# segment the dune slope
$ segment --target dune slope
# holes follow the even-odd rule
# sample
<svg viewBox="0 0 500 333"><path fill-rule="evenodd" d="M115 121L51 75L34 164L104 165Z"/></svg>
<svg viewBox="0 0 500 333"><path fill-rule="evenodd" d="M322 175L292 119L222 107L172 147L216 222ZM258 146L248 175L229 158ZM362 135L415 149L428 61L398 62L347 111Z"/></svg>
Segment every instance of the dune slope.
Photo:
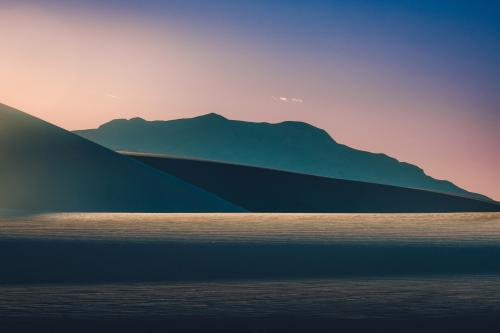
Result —
<svg viewBox="0 0 500 333"><path fill-rule="evenodd" d="M0 103L0 209L4 211L22 211L35 212L58 211L149 212L191 212L240 211L240 208L216 196L166 173L161 172L130 158L116 153L62 129Z"/></svg>
<svg viewBox="0 0 500 333"><path fill-rule="evenodd" d="M184 159L162 156L127 153L131 157L192 183L253 212L308 212L383 213L440 212L481 212L500 211L500 205L494 202L478 200L456 195L377 184L321 177L269 169L200 160Z"/></svg>

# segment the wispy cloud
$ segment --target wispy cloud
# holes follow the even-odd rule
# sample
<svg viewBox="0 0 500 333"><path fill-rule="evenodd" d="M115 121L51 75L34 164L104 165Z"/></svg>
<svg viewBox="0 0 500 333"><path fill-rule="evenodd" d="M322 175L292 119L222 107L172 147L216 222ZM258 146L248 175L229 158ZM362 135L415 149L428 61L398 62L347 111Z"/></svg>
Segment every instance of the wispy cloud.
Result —
<svg viewBox="0 0 500 333"><path fill-rule="evenodd" d="M120 98L119 97L113 94L109 93L108 92L105 96L111 98L116 99Z"/></svg>
<svg viewBox="0 0 500 333"><path fill-rule="evenodd" d="M294 97L278 96L271 96L274 100L278 102L291 103L304 103L304 100L301 98Z"/></svg>

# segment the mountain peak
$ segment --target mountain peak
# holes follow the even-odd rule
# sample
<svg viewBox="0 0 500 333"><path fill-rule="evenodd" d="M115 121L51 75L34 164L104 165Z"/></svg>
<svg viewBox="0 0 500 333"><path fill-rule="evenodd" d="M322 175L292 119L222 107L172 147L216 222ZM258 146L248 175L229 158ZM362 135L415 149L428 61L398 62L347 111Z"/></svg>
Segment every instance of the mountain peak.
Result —
<svg viewBox="0 0 500 333"><path fill-rule="evenodd" d="M135 117L128 120L131 122L146 122L146 120L140 117Z"/></svg>
<svg viewBox="0 0 500 333"><path fill-rule="evenodd" d="M228 119L223 116L213 112L211 113L210 113L196 117L195 118L201 119L218 120L226 120Z"/></svg>

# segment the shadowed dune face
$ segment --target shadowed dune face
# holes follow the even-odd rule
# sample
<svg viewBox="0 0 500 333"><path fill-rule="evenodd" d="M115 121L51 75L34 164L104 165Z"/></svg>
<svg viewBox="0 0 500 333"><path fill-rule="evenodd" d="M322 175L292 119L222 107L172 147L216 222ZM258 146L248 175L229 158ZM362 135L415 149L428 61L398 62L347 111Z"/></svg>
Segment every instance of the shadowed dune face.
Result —
<svg viewBox="0 0 500 333"><path fill-rule="evenodd" d="M192 183L253 212L353 212L362 213L377 212L381 213L460 212L500 211L500 205L489 201L482 201L465 197L385 185L328 178L268 169L199 160L195 160L128 153L131 157Z"/></svg>
<svg viewBox="0 0 500 333"><path fill-rule="evenodd" d="M0 196L1 208L6 211L96 211L191 212L240 211L241 209L230 203L166 173L155 170L141 163L108 150L71 133L11 108L0 104Z"/></svg>

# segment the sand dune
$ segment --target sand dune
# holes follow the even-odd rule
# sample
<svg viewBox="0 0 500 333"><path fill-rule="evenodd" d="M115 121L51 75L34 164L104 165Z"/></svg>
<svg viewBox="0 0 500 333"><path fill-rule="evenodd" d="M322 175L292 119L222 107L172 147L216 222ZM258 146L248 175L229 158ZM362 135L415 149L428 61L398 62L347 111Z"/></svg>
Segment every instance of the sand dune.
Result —
<svg viewBox="0 0 500 333"><path fill-rule="evenodd" d="M490 201L483 201L455 195L363 182L343 180L269 169L200 160L185 159L154 155L128 153L127 155L189 182L253 212L378 212L382 213L403 212L449 212L500 211L500 205Z"/></svg>
<svg viewBox="0 0 500 333"><path fill-rule="evenodd" d="M240 211L241 209L230 203L164 172L160 172L137 161L109 150L62 129L7 106L0 104L0 207L5 211L69 211L172 212Z"/></svg>

